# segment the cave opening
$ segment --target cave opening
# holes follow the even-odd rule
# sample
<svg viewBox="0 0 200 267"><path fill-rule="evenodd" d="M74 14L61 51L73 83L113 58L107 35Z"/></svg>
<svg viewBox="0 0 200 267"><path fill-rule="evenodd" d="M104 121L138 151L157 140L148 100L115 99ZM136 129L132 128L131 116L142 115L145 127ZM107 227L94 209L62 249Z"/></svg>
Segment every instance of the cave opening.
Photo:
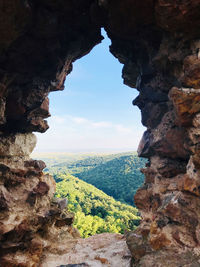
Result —
<svg viewBox="0 0 200 267"><path fill-rule="evenodd" d="M139 95L134 102L142 111L142 122L147 128L139 147L139 154L149 160L143 172L145 176L145 184L135 194L135 203L141 214L141 223L135 232L131 232L126 235L126 240L132 256L132 266L152 266L156 264L164 266L199 266L200 258L200 198L200 158L199 139L200 125L199 120L200 108L199 101L200 75L199 38L200 34L199 21L200 8L199 1L193 0L186 1L94 0L25 1L3 0L0 3L0 31L1 35L0 44L0 107L0 134L1 165L0 205L1 213L0 224L1 266L43 266L43 259L47 261L52 259L57 267L57 261L67 251L76 249L77 234L72 225L73 216L63 213L63 207L67 203L54 201L55 183L52 177L44 173L45 164L39 160L34 160L29 157L36 144L35 136L32 132L44 132L49 128L46 119L49 115L48 94L53 91L63 90L65 76L70 73L72 62L84 56L101 41L100 28L104 26L112 42L110 50L124 65L123 77L126 84L139 90ZM92 260L101 260L105 262L106 258L95 255ZM116 253L112 248L109 261L113 260ZM60 264L67 263L64 255ZM105 245L105 252L109 251L110 246Z"/></svg>
<svg viewBox="0 0 200 267"><path fill-rule="evenodd" d="M87 237L104 232L124 233L125 229L134 230L139 223L140 219L139 214L134 204L134 195L139 187L143 184L144 178L140 171L145 165L146 160L138 158L136 150L145 128L141 124L141 117L139 109L132 105L132 100L138 96L138 91L122 83L122 66L114 56L109 52L110 40L102 29L103 40L101 44L95 46L89 54L74 62L72 72L66 78L64 91L49 94L51 116L48 120L50 128L47 132L42 134L36 133L37 139L37 146L33 154L34 158L43 160L47 166L44 172L52 174L57 184L56 198L68 198L69 210L75 213L75 225L83 237ZM89 192L84 200L87 204L83 204L83 198L79 195L84 193L82 180L95 187L87 188ZM108 204L105 204L105 200L112 205L116 205L117 209L114 216L114 210L108 208ZM92 175L97 176L96 181L91 179ZM72 185L74 190L65 190ZM106 197L113 197L112 201ZM102 191L95 192L96 188ZM92 199L87 202L86 198ZM112 180L110 185L108 179ZM102 174L98 175L101 169ZM122 211L127 208L127 212Z"/></svg>

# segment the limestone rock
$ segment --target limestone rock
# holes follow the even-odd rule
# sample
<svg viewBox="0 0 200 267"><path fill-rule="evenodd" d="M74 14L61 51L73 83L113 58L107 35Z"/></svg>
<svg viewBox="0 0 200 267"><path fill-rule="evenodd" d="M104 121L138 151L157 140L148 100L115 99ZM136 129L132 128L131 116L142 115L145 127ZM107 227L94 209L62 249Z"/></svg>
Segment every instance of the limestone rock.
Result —
<svg viewBox="0 0 200 267"><path fill-rule="evenodd" d="M133 258L135 262L137 262L145 255L151 252L151 248L150 247L143 236L141 234L135 233L130 233L132 232L126 234L126 236L127 244L131 252Z"/></svg>
<svg viewBox="0 0 200 267"><path fill-rule="evenodd" d="M154 252L152 253L147 255L141 259L141 261L137 264L133 264L133 267L175 267L179 266L184 267L198 267L200 263L198 258L195 254L191 252L185 253L179 253L175 250L164 250L166 251Z"/></svg>
<svg viewBox="0 0 200 267"><path fill-rule="evenodd" d="M29 156L33 150L36 144L36 137L34 134L30 133L31 134L16 134L4 136L0 136L0 152L1 156L7 157L18 156Z"/></svg>
<svg viewBox="0 0 200 267"><path fill-rule="evenodd" d="M196 89L184 88L179 88L173 87L171 90L169 95L172 100L176 110L177 114L177 119L179 124L185 125L187 126L191 124L193 119L194 115L200 112L200 106L199 102L200 98L200 90Z"/></svg>
<svg viewBox="0 0 200 267"><path fill-rule="evenodd" d="M74 247L68 249L67 253L60 255L50 254L46 254L46 258L40 267L57 266L87 266L91 267L110 266L114 267L119 266L126 267L130 265L131 256L126 243L125 237L119 234L104 233L102 234L95 235L86 239L78 239L76 244L74 244Z"/></svg>
<svg viewBox="0 0 200 267"><path fill-rule="evenodd" d="M73 264L61 265L57 267L85 267L83 266L87 267L89 266L89 265L85 263L80 263L82 264Z"/></svg>
<svg viewBox="0 0 200 267"><path fill-rule="evenodd" d="M55 192L55 182L49 174L44 175L42 171L45 167L45 162L29 159L29 155L32 151L35 145L36 141L35 135L31 134L13 134L1 136L1 156L0 173L1 177L0 194L0 209L1 213L0 220L0 245L1 249L0 266L4 267L11 266L34 266L40 262L41 255L43 254L44 249L54 250L54 241L59 246L60 238L62 241L78 237L80 236L71 225L73 221L73 214L69 213L66 208L65 201L59 205L54 205L51 201Z"/></svg>
<svg viewBox="0 0 200 267"><path fill-rule="evenodd" d="M151 147L150 145L152 141L152 137L150 131L145 131L139 144L138 149L137 151L139 156L143 157L147 157L152 153L151 151Z"/></svg>
<svg viewBox="0 0 200 267"><path fill-rule="evenodd" d="M142 122L147 128L140 143L138 150L139 155L148 158L147 168L142 170L146 177L144 184L135 196L135 202L140 209L142 220L136 233L126 236L133 256L132 265L136 267L167 266L195 267L200 265L200 202L199 198L200 162L200 87L200 40L200 4L199 0L180 1L176 0L122 0L78 0L74 1L58 0L23 1L19 0L0 0L0 153L0 242L1 250L0 263L1 267L14 266L39 266L42 259L57 266L61 264L75 264L84 263L94 266L106 265L121 266L129 264L130 260L125 241L114 235L99 237L92 237L87 240L80 240L78 231L72 227L73 215L67 211L66 200L56 203L52 201L55 191L55 183L52 177L42 173L45 164L39 161L30 160L28 155L32 152L36 141L31 131L45 132L48 128L46 119L49 115L48 92L64 89L65 78L72 70L74 61L85 55L102 40L101 30L103 26L111 40L110 52L123 64L123 75L124 83L137 88L140 95L132 102L140 108L142 115Z"/></svg>

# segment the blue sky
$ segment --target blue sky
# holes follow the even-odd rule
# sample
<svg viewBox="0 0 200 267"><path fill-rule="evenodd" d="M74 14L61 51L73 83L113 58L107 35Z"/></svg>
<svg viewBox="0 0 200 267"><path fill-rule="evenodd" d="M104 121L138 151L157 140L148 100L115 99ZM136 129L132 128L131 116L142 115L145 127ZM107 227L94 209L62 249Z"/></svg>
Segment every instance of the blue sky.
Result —
<svg viewBox="0 0 200 267"><path fill-rule="evenodd" d="M36 134L38 139L36 150L38 152L92 152L125 151L136 150L140 139L145 129L141 124L140 110L132 105L132 101L138 94L137 90L128 87L124 85L121 75L123 65L119 63L117 59L113 57L109 51L110 40L106 37L98 46L94 47L90 53L77 61L73 65L73 71L66 78L64 91L53 92L49 95L50 101L50 112L52 116L48 120L50 128L45 134Z"/></svg>

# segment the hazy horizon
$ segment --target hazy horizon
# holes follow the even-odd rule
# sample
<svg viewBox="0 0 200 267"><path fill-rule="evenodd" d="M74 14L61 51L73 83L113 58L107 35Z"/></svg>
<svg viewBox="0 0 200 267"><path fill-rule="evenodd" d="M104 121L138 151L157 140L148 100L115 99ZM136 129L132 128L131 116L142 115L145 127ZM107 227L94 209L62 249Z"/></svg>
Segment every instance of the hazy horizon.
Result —
<svg viewBox="0 0 200 267"><path fill-rule="evenodd" d="M100 149L98 150L91 150L79 151L73 150L75 151L34 151L33 150L32 155L37 154L58 154L56 155L61 154L110 154L127 153L137 153L137 150L122 150L124 149L120 150L115 150L117 149L109 150L104 150Z"/></svg>

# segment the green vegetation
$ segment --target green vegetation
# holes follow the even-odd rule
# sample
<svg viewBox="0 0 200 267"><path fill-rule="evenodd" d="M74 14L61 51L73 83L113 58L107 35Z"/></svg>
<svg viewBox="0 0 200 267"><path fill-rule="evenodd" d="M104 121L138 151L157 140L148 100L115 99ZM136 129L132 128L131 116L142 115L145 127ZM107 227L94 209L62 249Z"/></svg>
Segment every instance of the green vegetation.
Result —
<svg viewBox="0 0 200 267"><path fill-rule="evenodd" d="M136 208L126 204L133 204L133 196L138 188L142 185L144 178L140 170L145 166L146 160L140 158L134 152L113 154L81 154L59 153L44 154L41 156L35 156L46 162L47 166L45 171L52 174L57 184L57 188L56 197L66 197L68 200L68 209L75 214L75 227L79 229L82 237L87 237L98 233L107 232L124 233L125 229L132 230L138 225L140 219Z"/></svg>
<svg viewBox="0 0 200 267"><path fill-rule="evenodd" d="M74 225L79 231L82 237L88 237L97 233L109 232L118 233L124 233L125 229L130 230L135 229L139 222L140 217L137 214L137 209L133 207L119 202L115 200L93 186L69 174L57 174L56 177L61 181L57 183L57 188L56 197L66 197L68 200L68 209L75 213L75 220Z"/></svg>
<svg viewBox="0 0 200 267"><path fill-rule="evenodd" d="M140 171L141 168L144 167L145 163L144 159L141 159L135 155L131 155L127 156L122 156L96 166L93 168L74 174L79 178L95 186L109 195L114 197L117 200L131 204L133 204L133 197L137 190L143 183L144 179L143 175Z"/></svg>
<svg viewBox="0 0 200 267"><path fill-rule="evenodd" d="M122 154L100 155L96 155L87 157L79 160L73 161L68 160L59 164L53 164L45 170L54 175L55 179L57 179L56 176L60 172L73 175L84 181L93 185L107 194L122 202L127 203L133 205L133 197L139 187L143 184L144 178L143 174L139 170L145 166L146 160L138 157L136 153L120 153Z"/></svg>

